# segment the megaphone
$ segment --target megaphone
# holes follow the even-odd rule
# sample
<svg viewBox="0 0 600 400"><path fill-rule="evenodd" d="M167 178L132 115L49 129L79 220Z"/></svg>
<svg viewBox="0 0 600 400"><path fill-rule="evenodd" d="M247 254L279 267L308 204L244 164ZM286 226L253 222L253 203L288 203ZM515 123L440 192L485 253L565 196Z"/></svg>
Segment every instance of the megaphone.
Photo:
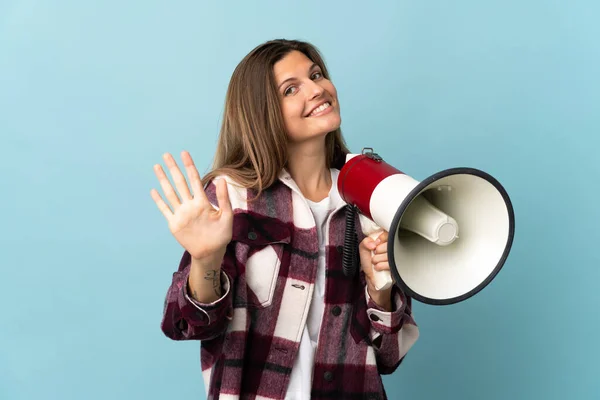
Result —
<svg viewBox="0 0 600 400"><path fill-rule="evenodd" d="M466 300L481 291L495 278L503 266L512 247L515 225L514 212L510 198L501 184L489 174L474 168L451 168L436 173L419 182L385 162L372 148L365 148L361 154L348 154L338 177L338 190L343 200L358 211L363 233L374 238L384 230L388 232L388 257L390 271L373 271L376 289L383 289L395 284L409 296L423 303L435 305L447 305Z"/></svg>

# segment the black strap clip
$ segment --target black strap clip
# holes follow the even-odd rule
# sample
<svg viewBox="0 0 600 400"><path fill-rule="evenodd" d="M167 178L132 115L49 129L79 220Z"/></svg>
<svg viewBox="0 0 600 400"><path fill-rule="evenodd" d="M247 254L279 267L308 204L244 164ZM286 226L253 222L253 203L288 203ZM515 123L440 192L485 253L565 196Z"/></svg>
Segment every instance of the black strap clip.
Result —
<svg viewBox="0 0 600 400"><path fill-rule="evenodd" d="M372 159L377 162L381 162L383 160L382 159L378 154L373 151L373 148L367 147L362 149L362 154Z"/></svg>

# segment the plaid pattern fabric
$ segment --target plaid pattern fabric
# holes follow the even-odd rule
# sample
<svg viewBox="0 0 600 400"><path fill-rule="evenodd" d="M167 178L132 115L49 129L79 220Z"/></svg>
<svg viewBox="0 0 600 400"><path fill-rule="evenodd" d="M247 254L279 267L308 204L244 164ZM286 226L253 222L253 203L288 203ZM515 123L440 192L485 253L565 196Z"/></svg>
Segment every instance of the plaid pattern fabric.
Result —
<svg viewBox="0 0 600 400"><path fill-rule="evenodd" d="M201 367L208 399L283 399L306 320L314 287L319 252L317 232L310 208L287 172L283 171L279 180L256 201L247 201L250 192L228 183L229 194L234 212L233 236L222 265L223 297L211 304L198 304L189 297L186 286L191 256L185 251L167 293L161 327L165 335L174 340L200 340ZM411 301L398 288L393 287L393 312L385 312L369 298L363 272L350 279L344 275L342 265L345 224L345 205L343 201L330 216L326 240L327 256L325 307L315 360L311 399L387 399L380 375L394 372L418 337L419 332L411 312ZM217 204L215 187L212 182L205 190L213 204ZM356 217L357 235L361 241L364 237L360 230L360 221Z"/></svg>

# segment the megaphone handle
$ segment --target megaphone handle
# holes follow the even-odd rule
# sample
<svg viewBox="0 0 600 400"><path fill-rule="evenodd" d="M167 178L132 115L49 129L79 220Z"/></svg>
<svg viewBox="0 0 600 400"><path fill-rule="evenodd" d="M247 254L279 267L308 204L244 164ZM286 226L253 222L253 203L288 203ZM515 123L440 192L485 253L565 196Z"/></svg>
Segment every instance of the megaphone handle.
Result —
<svg viewBox="0 0 600 400"><path fill-rule="evenodd" d="M382 234L384 230L372 220L363 214L358 212L361 228L363 234L375 240ZM389 270L379 271L375 270L373 263L371 266L373 282L376 290L383 290L387 289L393 285L393 279ZM371 251L371 257L375 255L375 251Z"/></svg>
<svg viewBox="0 0 600 400"><path fill-rule="evenodd" d="M389 270L379 271L375 270L374 264L371 265L373 274L372 274L374 285L377 290L384 290L389 288L393 283L390 271ZM363 231L363 233L367 235L375 241L383 231L380 227L379 229L371 232L367 232ZM375 254L375 251L371 251L372 258Z"/></svg>

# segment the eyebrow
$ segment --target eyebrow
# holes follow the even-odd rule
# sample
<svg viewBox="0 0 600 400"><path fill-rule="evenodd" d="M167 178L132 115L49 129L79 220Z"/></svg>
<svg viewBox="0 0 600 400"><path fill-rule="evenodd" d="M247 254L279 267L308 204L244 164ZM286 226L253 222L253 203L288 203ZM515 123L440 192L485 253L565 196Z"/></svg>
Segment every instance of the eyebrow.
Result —
<svg viewBox="0 0 600 400"><path fill-rule="evenodd" d="M288 78L283 81L278 85L278 89L282 89L280 88L286 83L294 80L298 78L294 77L291 77L289 78ZM312 63L312 64L308 70L308 71L312 71L315 67L319 67L318 66L316 63Z"/></svg>

